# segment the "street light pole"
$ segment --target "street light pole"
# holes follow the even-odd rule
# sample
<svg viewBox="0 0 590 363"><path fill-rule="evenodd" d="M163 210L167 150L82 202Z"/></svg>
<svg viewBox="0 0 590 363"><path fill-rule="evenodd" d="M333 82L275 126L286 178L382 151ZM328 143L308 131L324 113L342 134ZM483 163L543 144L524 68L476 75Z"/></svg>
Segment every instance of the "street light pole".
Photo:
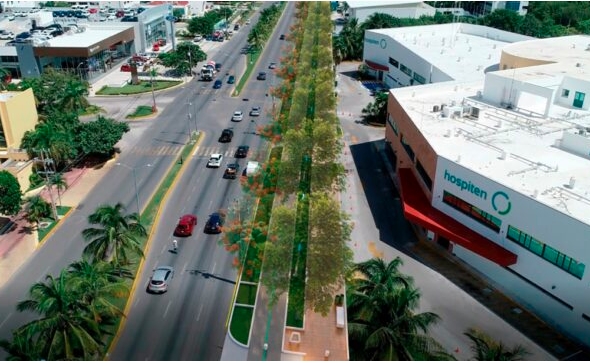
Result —
<svg viewBox="0 0 590 363"><path fill-rule="evenodd" d="M131 170L133 175L134 181L135 198L137 211L138 219L139 222L141 222L141 215L139 198L137 182L137 178L136 169L139 167L131 167L125 164L119 162L114 165L121 166L127 168ZM146 164L145 167L149 167L152 165L150 164Z"/></svg>

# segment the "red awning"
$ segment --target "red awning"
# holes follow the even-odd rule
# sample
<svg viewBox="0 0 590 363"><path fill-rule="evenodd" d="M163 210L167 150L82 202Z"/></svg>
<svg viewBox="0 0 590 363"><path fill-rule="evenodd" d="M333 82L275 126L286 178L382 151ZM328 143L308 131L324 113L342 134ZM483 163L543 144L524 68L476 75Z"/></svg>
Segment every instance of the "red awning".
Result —
<svg viewBox="0 0 590 363"><path fill-rule="evenodd" d="M400 186L403 203L403 207L405 218L446 238L479 255L504 267L512 265L517 262L517 255L507 250L501 246L484 237L433 207L421 189L412 171L408 168L400 168L398 172L401 188Z"/></svg>
<svg viewBox="0 0 590 363"><path fill-rule="evenodd" d="M383 71L387 71L389 70L388 66L382 65L375 62L369 60L365 60L365 62L367 65L369 67L376 70Z"/></svg>

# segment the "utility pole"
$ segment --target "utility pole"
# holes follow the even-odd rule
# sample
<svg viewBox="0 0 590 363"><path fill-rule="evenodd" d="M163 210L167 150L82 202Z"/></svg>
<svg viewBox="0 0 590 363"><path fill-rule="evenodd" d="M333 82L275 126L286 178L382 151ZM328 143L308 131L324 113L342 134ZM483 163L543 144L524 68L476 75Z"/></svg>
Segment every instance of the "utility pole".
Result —
<svg viewBox="0 0 590 363"><path fill-rule="evenodd" d="M52 212L54 220L58 222L58 216L55 203L52 192L47 172L47 163L49 163L53 162L53 160L48 158L47 160L45 159L44 150L45 149L41 149L41 158L43 165L44 169L44 173L46 182L46 186L50 196Z"/></svg>

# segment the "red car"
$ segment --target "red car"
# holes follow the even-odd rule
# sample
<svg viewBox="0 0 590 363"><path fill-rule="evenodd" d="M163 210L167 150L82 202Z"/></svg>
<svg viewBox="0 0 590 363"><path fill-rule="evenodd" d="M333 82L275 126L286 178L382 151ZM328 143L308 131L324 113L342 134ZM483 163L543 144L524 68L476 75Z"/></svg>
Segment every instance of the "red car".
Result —
<svg viewBox="0 0 590 363"><path fill-rule="evenodd" d="M131 67L128 63L124 63L126 64L121 65L120 70L122 72L131 72Z"/></svg>
<svg viewBox="0 0 590 363"><path fill-rule="evenodd" d="M195 226L197 223L197 217L194 215L188 214L181 217L176 228L175 227L174 235L177 236L188 236L192 235L193 230Z"/></svg>
<svg viewBox="0 0 590 363"><path fill-rule="evenodd" d="M160 45L158 43L154 43L152 47L152 51L157 52L160 50Z"/></svg>

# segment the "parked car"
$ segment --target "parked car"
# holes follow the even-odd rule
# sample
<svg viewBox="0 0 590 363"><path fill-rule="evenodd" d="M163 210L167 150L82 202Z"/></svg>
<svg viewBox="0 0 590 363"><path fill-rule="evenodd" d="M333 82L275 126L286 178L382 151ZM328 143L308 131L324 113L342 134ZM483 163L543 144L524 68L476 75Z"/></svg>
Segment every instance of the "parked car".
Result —
<svg viewBox="0 0 590 363"><path fill-rule="evenodd" d="M9 15L8 18L9 21L11 21L15 20L15 15Z"/></svg>
<svg viewBox="0 0 590 363"><path fill-rule="evenodd" d="M197 223L197 216L190 214L188 214L181 217L174 231L174 236L188 236L192 235L194 227Z"/></svg>
<svg viewBox="0 0 590 363"><path fill-rule="evenodd" d="M257 80L266 80L266 72L259 72L257 78Z"/></svg>
<svg viewBox="0 0 590 363"><path fill-rule="evenodd" d="M223 129L220 137L219 138L219 142L231 142L231 141L233 137L233 130L229 129Z"/></svg>
<svg viewBox="0 0 590 363"><path fill-rule="evenodd" d="M121 65L120 70L122 72L131 72L131 65L127 63L125 63Z"/></svg>
<svg viewBox="0 0 590 363"><path fill-rule="evenodd" d="M238 31L239 29L239 24L235 24L234 27L234 31Z"/></svg>
<svg viewBox="0 0 590 363"><path fill-rule="evenodd" d="M261 107L255 106L254 108L253 106L249 114L251 116L257 117L255 116L260 116L261 112Z"/></svg>
<svg viewBox="0 0 590 363"><path fill-rule="evenodd" d="M214 153L215 154L211 154L209 159L207 163L207 167L210 168L219 168L221 165L223 159L223 155L222 154Z"/></svg>
<svg viewBox="0 0 590 363"><path fill-rule="evenodd" d="M216 80L215 81L213 87L215 89L220 89L222 86L222 81L218 79Z"/></svg>
<svg viewBox="0 0 590 363"><path fill-rule="evenodd" d="M224 221L223 217L218 213L214 213L209 216L209 218L205 224L204 231L206 233L221 233Z"/></svg>
<svg viewBox="0 0 590 363"><path fill-rule="evenodd" d="M231 121L233 121L238 122L243 120L243 112L241 111L235 111L233 115L232 116Z"/></svg>
<svg viewBox="0 0 590 363"><path fill-rule="evenodd" d="M235 76L231 75L228 78L228 79L227 83L230 84L234 84L235 82Z"/></svg>
<svg viewBox="0 0 590 363"><path fill-rule="evenodd" d="M193 38L193 42L199 42L203 40L203 36L202 35L198 35Z"/></svg>
<svg viewBox="0 0 590 363"><path fill-rule="evenodd" d="M249 146L245 145L240 145L237 150L235 154L235 157L238 158L246 158L248 154L249 150Z"/></svg>
<svg viewBox="0 0 590 363"><path fill-rule="evenodd" d="M0 39L5 40L11 40L15 38L15 34L9 31L2 30L1 32L0 30Z"/></svg>
<svg viewBox="0 0 590 363"><path fill-rule="evenodd" d="M236 179L238 175L240 167L239 164L235 163L229 163L231 164L227 164L226 170L225 170L223 178L228 179Z"/></svg>
<svg viewBox="0 0 590 363"><path fill-rule="evenodd" d="M115 14L111 14L107 16L106 20L111 21L116 20L117 18Z"/></svg>
<svg viewBox="0 0 590 363"><path fill-rule="evenodd" d="M167 291L170 280L173 278L174 272L174 268L170 266L160 266L155 269L153 274L150 280L147 288L148 292L159 293L163 293Z"/></svg>

